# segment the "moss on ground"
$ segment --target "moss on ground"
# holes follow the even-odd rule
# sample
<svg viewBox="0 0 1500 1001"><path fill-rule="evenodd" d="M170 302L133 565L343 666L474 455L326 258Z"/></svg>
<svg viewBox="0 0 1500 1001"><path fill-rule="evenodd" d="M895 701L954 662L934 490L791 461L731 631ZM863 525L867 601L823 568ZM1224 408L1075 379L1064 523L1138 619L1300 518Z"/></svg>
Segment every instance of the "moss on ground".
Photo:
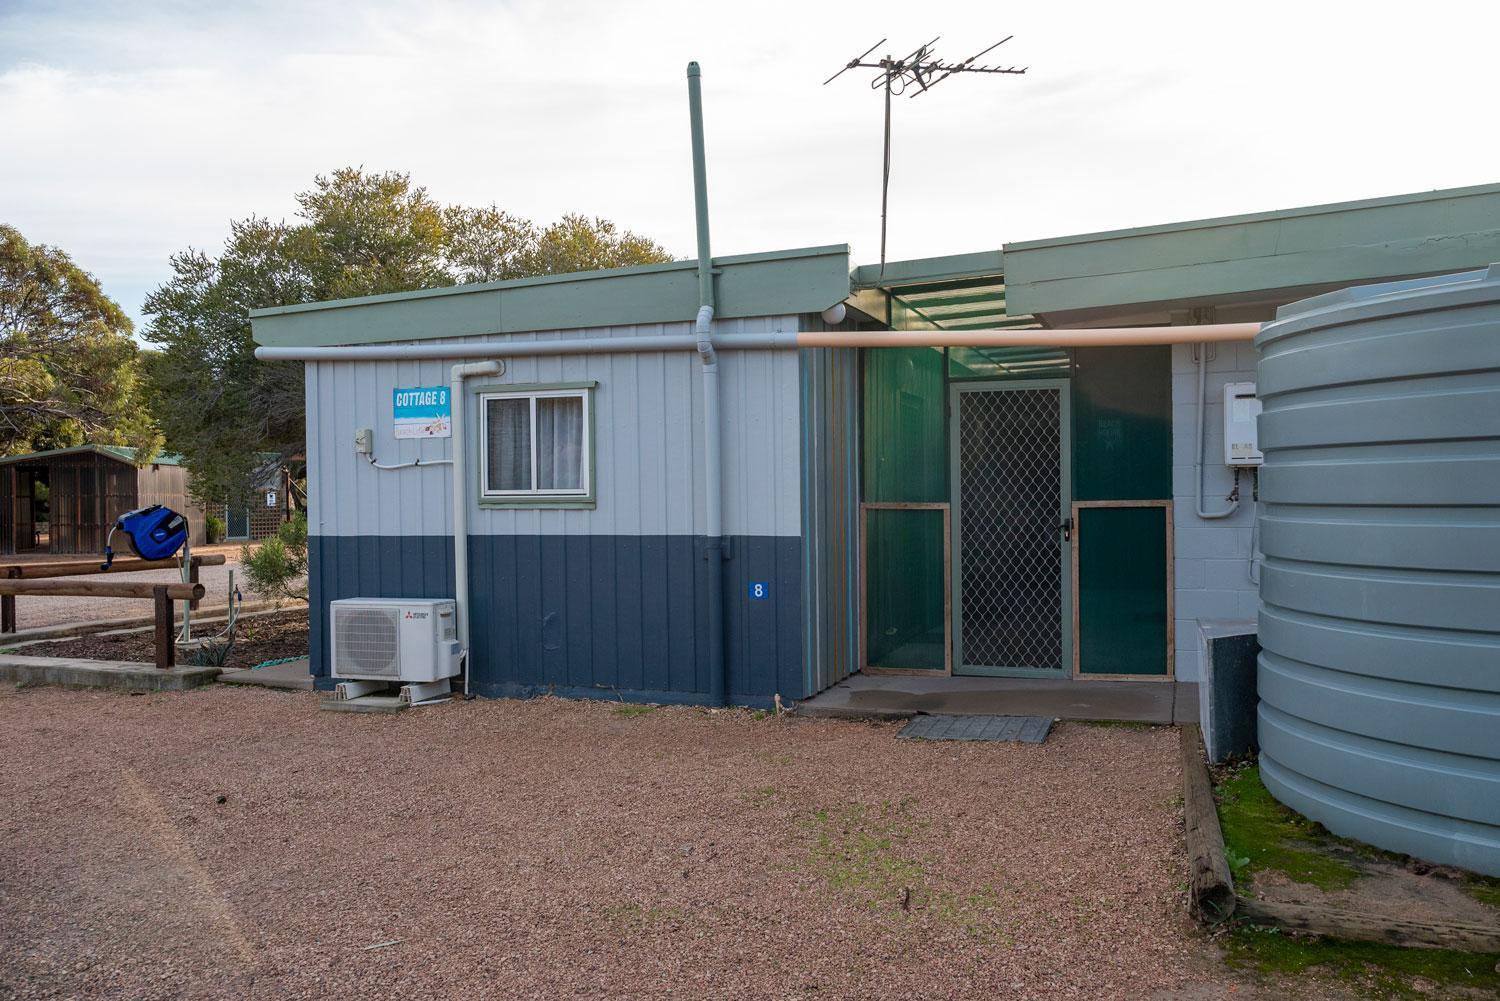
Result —
<svg viewBox="0 0 1500 1001"><path fill-rule="evenodd" d="M851 803L834 809L817 809L800 822L811 837L809 856L812 869L831 887L871 908L927 915L976 939L1001 937L1001 899L993 886L980 886L961 893L941 885L922 862L901 851L904 842L926 823L913 817L914 800L908 798L898 803L886 802L874 807Z"/></svg>
<svg viewBox="0 0 1500 1001"><path fill-rule="evenodd" d="M1500 996L1500 977L1494 956L1438 949L1409 949L1373 943L1296 938L1271 929L1244 926L1226 936L1226 960L1233 968L1286 977L1298 977L1310 974L1341 981L1373 992L1379 998L1481 997Z"/></svg>
<svg viewBox="0 0 1500 1001"><path fill-rule="evenodd" d="M634 718L650 714L657 710L659 706L644 704L623 704L613 708L613 714L618 717L625 718Z"/></svg>
<svg viewBox="0 0 1500 1001"><path fill-rule="evenodd" d="M1346 889L1359 875L1359 870L1348 862L1311 848L1330 837L1322 827L1278 803L1261 782L1258 767L1251 766L1238 770L1218 785L1218 810L1225 841L1226 855L1237 882L1258 872L1275 870L1295 881L1313 885L1325 891Z"/></svg>
<svg viewBox="0 0 1500 1001"><path fill-rule="evenodd" d="M922 866L898 856L893 850L895 845L908 836L913 826L904 804L894 805L886 803L875 809L856 804L834 810L822 809L815 810L805 824L814 837L810 852L814 867L834 889L859 892L875 900L898 900L908 888L921 881L923 874Z"/></svg>
<svg viewBox="0 0 1500 1001"><path fill-rule="evenodd" d="M1493 908L1500 909L1500 879L1488 877L1474 877L1464 886L1465 892L1475 899Z"/></svg>
<svg viewBox="0 0 1500 1001"><path fill-rule="evenodd" d="M1081 721L1083 725L1093 728L1121 729L1137 731L1148 731L1157 729L1161 724L1141 721L1106 720Z"/></svg>

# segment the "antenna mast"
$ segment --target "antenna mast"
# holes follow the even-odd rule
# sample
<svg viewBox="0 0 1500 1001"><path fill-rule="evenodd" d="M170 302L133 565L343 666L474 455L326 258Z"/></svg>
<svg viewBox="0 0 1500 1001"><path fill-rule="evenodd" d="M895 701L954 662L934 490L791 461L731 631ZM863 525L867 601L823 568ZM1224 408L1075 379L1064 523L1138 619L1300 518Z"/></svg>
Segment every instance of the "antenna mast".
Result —
<svg viewBox="0 0 1500 1001"><path fill-rule="evenodd" d="M976 65L977 60L1010 40L1013 34L958 63L948 63L935 56L933 48L940 36L921 46L906 56L896 60L889 55L875 62L864 61L874 51L889 40L883 38L823 82L825 86L850 69L873 68L881 71L871 82L871 89L884 89L884 130L883 153L880 264L883 276L886 258L888 199L891 152L891 99L915 87L911 97L919 96L950 76L961 73L979 73L1021 75L1026 73L1028 68Z"/></svg>

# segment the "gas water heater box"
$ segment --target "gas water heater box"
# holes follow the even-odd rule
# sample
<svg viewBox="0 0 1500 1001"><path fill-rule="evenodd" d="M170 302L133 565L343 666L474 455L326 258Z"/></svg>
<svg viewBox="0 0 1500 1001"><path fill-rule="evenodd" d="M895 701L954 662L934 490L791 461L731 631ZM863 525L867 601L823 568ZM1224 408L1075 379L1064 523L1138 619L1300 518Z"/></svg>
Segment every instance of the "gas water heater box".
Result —
<svg viewBox="0 0 1500 1001"><path fill-rule="evenodd" d="M430 682L455 676L460 672L461 649L456 634L455 602L450 599L349 598L330 601L331 651L331 675L341 679L404 682Z"/></svg>
<svg viewBox="0 0 1500 1001"><path fill-rule="evenodd" d="M1223 435L1225 464L1232 467L1262 466L1263 456L1258 443L1258 418L1262 409L1255 382L1226 383L1223 390L1223 404L1224 420Z"/></svg>

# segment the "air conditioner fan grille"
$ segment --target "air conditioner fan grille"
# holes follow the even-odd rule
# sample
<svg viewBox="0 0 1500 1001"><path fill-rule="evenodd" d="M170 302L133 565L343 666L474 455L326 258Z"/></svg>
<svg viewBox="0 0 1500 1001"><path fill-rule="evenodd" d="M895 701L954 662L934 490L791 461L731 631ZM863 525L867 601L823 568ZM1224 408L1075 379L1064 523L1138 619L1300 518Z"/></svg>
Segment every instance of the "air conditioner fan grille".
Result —
<svg viewBox="0 0 1500 1001"><path fill-rule="evenodd" d="M335 666L335 674L348 675L377 675L395 678L399 676L399 613L396 609L376 608L338 608L335 617L336 643L338 662Z"/></svg>

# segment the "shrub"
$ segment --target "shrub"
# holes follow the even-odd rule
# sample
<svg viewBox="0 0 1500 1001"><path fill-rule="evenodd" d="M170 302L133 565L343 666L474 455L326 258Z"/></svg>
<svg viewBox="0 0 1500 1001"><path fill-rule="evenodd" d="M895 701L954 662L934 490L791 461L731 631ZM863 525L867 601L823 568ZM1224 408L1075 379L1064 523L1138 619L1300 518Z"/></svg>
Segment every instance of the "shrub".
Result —
<svg viewBox="0 0 1500 1001"><path fill-rule="evenodd" d="M292 519L280 525L275 535L265 540L254 550L247 544L241 548L241 563L245 577L252 590L264 597L278 602L290 598L307 598L307 587L305 577L308 569L306 516L299 511Z"/></svg>
<svg viewBox="0 0 1500 1001"><path fill-rule="evenodd" d="M227 527L224 519L212 514L207 514L204 521L206 542L210 544L218 543L225 538Z"/></svg>

